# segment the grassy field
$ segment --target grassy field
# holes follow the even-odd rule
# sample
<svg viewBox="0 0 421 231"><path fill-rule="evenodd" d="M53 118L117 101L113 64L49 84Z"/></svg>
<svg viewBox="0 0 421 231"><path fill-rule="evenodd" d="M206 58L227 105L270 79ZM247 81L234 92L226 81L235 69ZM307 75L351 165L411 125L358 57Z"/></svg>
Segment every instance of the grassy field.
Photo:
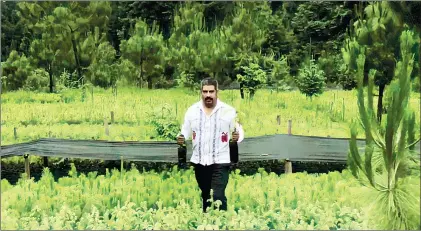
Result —
<svg viewBox="0 0 421 231"><path fill-rule="evenodd" d="M89 139L119 141L174 140L171 136L160 136L159 130L174 136L178 133L186 110L189 106L200 99L199 93L183 89L161 90L151 90L135 88L128 88L118 89L117 95L110 90L95 88L87 90L85 97L80 90L69 90L54 94L26 92L22 91L2 94L1 135L1 145L7 145L25 142L48 137L70 139ZM297 135L345 138L350 137L349 126L352 119L356 119L358 115L356 91L333 90L324 92L321 96L309 99L297 91L279 92L267 90L258 90L253 100L242 100L238 90L225 90L220 92L219 98L227 103L234 106L238 111L240 121L243 125L247 137L288 133L288 120L292 120L292 134ZM420 115L420 95L413 92L411 100L411 106L415 111L418 119ZM109 135L105 133L104 119L111 123L111 112L114 112L114 122L108 126ZM14 157L4 160L22 162L24 158ZM364 132L360 129L359 138L363 138ZM278 126L277 119L278 114L281 119ZM31 162L40 160L36 157ZM15 127L17 136L15 137Z"/></svg>
<svg viewBox="0 0 421 231"><path fill-rule="evenodd" d="M81 90L71 90L58 94L19 92L2 94L2 113L1 117L2 131L1 137L3 145L26 142L45 137L50 137L72 139L97 139L119 141L161 140L166 139L157 135L156 126L149 122L171 123L177 126L182 122L185 111L193 103L199 100L199 93L179 89L173 90L161 90L129 89L119 89L116 97L110 90L96 89L92 92L88 91L83 102ZM356 92L335 90L326 92L321 96L312 100L308 99L297 91L287 92L272 92L268 90L258 90L254 100L241 100L238 90L228 90L220 92L220 98L237 109L247 137L275 134L284 134L288 132L288 120L292 120L292 133L296 135L331 137L349 137L349 124L351 120L357 118ZM411 106L416 112L417 119L420 115L420 95L414 93L411 102ZM110 122L112 110L114 114L114 124L109 125L109 136L105 134L104 117ZM14 135L14 128L17 128L17 140ZM278 114L280 118L280 125L276 124Z"/></svg>
<svg viewBox="0 0 421 231"><path fill-rule="evenodd" d="M380 229L382 225L371 206L370 190L360 185L346 169L343 173L315 174L298 173L289 175L278 175L261 172L251 176L240 176L237 171L231 175L227 190L229 205L228 212L211 211L205 215L201 214L199 191L192 171L154 172L139 173L136 169L122 173L114 170L107 174L98 176L94 173L79 175L74 168L69 175L55 182L51 173L46 169L40 181L34 182L21 179L14 187L2 179L1 229L261 229L301 229L345 230L354 229ZM109 90L96 89L83 97L81 91L72 90L56 94L47 94L23 92L2 94L2 145L26 142L44 137L76 139L98 139L119 141L162 140L167 138L159 136L157 129L161 125L177 133L187 107L199 99L199 93L185 90L148 90L127 88L119 90L116 96ZM297 92L258 91L254 100L241 100L238 91L228 91L220 92L220 98L237 109L247 137L284 133L288 131L288 120L292 120L292 133L298 135L349 138L349 123L358 116L356 91L327 91L321 96L311 100ZM413 93L410 105L420 118L420 95ZM105 135L104 119L111 120L110 111L114 111L114 123L109 125L109 136ZM419 196L419 177L410 179ZM21 156L7 159L22 161ZM276 124L278 114L281 120L280 125ZM17 140L13 135L17 127ZM420 223L418 214L414 221Z"/></svg>
<svg viewBox="0 0 421 231"><path fill-rule="evenodd" d="M369 190L360 186L348 171L342 173L332 172L328 174L310 175L303 173L279 176L261 171L253 176L240 176L237 172L231 174L227 190L228 212L212 211L205 215L201 213L200 194L191 169L185 172L174 171L158 173L140 173L135 169L121 174L117 169L105 175L97 176L93 173L78 176L74 168L69 176L56 182L47 170L39 182L21 180L15 187L2 180L1 229L83 229L115 229L119 230L138 229L182 229L186 230L197 229L256 229L263 230L268 229L285 230L297 229L301 230L314 229L331 230L376 229L380 223L370 211ZM419 184L419 180L413 179L415 183Z"/></svg>

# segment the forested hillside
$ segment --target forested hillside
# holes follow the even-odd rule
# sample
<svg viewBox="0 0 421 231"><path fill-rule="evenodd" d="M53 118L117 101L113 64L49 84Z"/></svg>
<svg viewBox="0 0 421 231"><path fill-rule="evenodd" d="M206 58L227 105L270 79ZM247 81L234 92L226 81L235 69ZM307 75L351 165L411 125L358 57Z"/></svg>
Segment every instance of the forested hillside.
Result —
<svg viewBox="0 0 421 231"><path fill-rule="evenodd" d="M356 51L358 46L366 46L366 67L377 70L376 82L381 96L385 86L390 83L399 53L399 37L405 29L414 30L419 42L421 6L419 2L380 3L358 2L123 2L116 1L68 2L53 1L49 2L8 2L1 2L1 30L2 92L23 89L56 92L66 88L79 88L91 84L102 87L130 85L152 89L180 86L194 87L205 73L216 77L224 87L236 80L242 88L250 90L251 97L258 87L270 86L285 89L292 87L309 88L308 82L315 82L317 86L338 86L345 89L352 89L356 87L355 74ZM419 76L419 43L413 48L416 55L413 77ZM413 82L419 87L419 78ZM310 96L318 93L309 91Z"/></svg>

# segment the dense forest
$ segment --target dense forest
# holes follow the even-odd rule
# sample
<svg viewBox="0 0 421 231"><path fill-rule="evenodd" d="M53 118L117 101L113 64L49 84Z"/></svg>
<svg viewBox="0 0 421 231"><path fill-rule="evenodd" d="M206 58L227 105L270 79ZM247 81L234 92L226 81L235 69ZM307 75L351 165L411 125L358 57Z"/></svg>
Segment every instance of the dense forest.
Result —
<svg viewBox="0 0 421 231"><path fill-rule="evenodd" d="M359 45L366 48L366 70L376 69L376 83L380 96L392 79L395 66L400 54L399 43L400 36L405 29L413 31L417 43L414 50L416 64L413 71L414 85L419 86L421 2L333 2L329 1L293 2L145 2L96 1L88 2L62 2L58 1L16 2L2 1L1 6L1 31L2 93L19 89L54 92L67 88L83 88L89 85L107 88L128 85L147 88L196 87L199 80L206 74L218 79L223 88L235 81L252 95L258 87L271 87L284 90L294 87L334 86L349 90L355 88L356 52ZM311 96L317 94L315 90L305 93Z"/></svg>

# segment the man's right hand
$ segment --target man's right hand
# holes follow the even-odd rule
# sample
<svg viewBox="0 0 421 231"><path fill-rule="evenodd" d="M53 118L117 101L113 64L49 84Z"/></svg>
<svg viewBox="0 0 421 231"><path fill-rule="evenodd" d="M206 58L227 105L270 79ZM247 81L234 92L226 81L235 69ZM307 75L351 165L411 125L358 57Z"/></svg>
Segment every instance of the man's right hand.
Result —
<svg viewBox="0 0 421 231"><path fill-rule="evenodd" d="M185 141L185 139L184 135L179 135L177 138L177 142L179 145L183 145Z"/></svg>

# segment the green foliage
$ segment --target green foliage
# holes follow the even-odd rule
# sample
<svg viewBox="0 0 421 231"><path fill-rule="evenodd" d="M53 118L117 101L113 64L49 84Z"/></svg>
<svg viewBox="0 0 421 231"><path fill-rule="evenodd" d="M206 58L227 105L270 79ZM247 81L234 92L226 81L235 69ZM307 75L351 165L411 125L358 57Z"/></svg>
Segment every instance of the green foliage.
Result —
<svg viewBox="0 0 421 231"><path fill-rule="evenodd" d="M26 90L33 91L44 91L44 92L48 90L49 79L49 75L48 74L44 69L38 68L31 72L30 76L28 76L28 78L25 82L25 84L23 88Z"/></svg>
<svg viewBox="0 0 421 231"><path fill-rule="evenodd" d="M83 86L86 78L105 88L115 80L128 85L140 85L148 83L148 88L168 86L173 86L182 73L194 76L190 81L199 82L204 72L213 76L224 86L231 84L249 63L243 60L250 56L259 56L256 61L269 76L269 84L275 84L279 81L290 84L285 77L294 79L310 45L308 38L312 38L311 48L325 73L328 83L338 80L347 90L356 86L355 73L342 74L342 69L353 68L348 60L344 67L334 54L338 53L338 44L342 43L346 28L351 20L355 21L350 32L351 37L355 37L358 44L366 46L367 54L372 63L367 63L369 69L377 69L376 84L387 83L393 71L393 58L399 56L396 46L399 33L405 28L404 23L408 23L408 28L419 28L415 15L419 15L419 4L407 3L380 3L366 4L365 13L351 11L355 3L313 2L232 2L228 3L216 2L178 2L153 4L146 2L121 3L99 2L42 2L33 2L3 3L2 14L2 47L3 63L10 55L12 50L25 55L33 67L29 72L42 67L51 77L52 91L59 90L58 79L64 69L69 70L72 83L77 81L77 87ZM95 57L100 45L107 42L115 49L116 59L111 63L99 61ZM133 62L137 71L132 70L129 76L111 73L123 78L104 76L108 69L118 70L122 58ZM272 56L273 61L288 62L286 67L278 68L279 75L270 73L278 64L263 65L262 60ZM131 39L134 46L142 40L144 49L131 54L124 42ZM138 35L139 41L133 38L139 28L147 28L152 37ZM415 64L412 77L419 76L419 68ZM157 50L161 51L147 54L146 49ZM143 21L143 26L136 26L137 21ZM291 76L283 75L287 68ZM415 45L413 50L419 50L419 45Z"/></svg>
<svg viewBox="0 0 421 231"><path fill-rule="evenodd" d="M195 80L195 75L191 73L186 72L182 72L179 76L176 81L178 86L182 88L187 88L191 90L192 91L200 90L200 82L196 81Z"/></svg>
<svg viewBox="0 0 421 231"><path fill-rule="evenodd" d="M421 93L421 87L420 80L421 76L417 76L419 77L416 77L413 81L412 89L413 91Z"/></svg>
<svg viewBox="0 0 421 231"><path fill-rule="evenodd" d="M65 139L99 139L117 141L135 141L150 140L150 136L157 134L155 128L146 123L150 116L146 113L151 111L151 107L158 107L156 114L161 115L161 107L167 104L171 105L177 119L181 123L183 119L183 112L192 104L200 99L199 91L192 92L181 89L159 90L145 90L130 86L125 86L124 80L119 80L117 98L111 89L93 88L93 95L88 88L86 101L81 102L81 90L64 88L57 92L50 95L45 93L25 91L9 92L2 93L2 144L5 145L32 141L39 138L48 136ZM279 92L259 88L253 101L242 101L239 94L234 94L233 90L221 90L218 96L238 109L240 118L248 137L270 135L288 132L288 118L293 121L293 134L297 135L310 136L345 138L349 137L347 126L353 117L357 116L358 110L355 91L346 91L338 90L325 92L319 97L313 98L312 101L306 100L306 96L297 91ZM110 128L110 136L105 136L103 121L105 116L110 117L110 110L115 112L115 123ZM419 100L419 94L413 92L410 105L415 112L415 117L420 119ZM274 127L276 115L281 115L281 124ZM14 140L13 127L18 127L18 139ZM360 132L358 138L364 138L364 133ZM343 109L345 113L345 120L342 120ZM417 137L420 131L415 129ZM420 127L417 121L415 128ZM342 99L345 103L344 109Z"/></svg>
<svg viewBox="0 0 421 231"><path fill-rule="evenodd" d="M357 58L361 53L361 47L359 43L357 42L356 38L347 38L344 43L344 47L340 49L342 50L341 51L344 63L346 68L345 75L340 78L339 80L343 87L343 89L350 90L356 87L357 85L357 80L356 76L357 70Z"/></svg>
<svg viewBox="0 0 421 231"><path fill-rule="evenodd" d="M89 229L146 230L187 230L204 229L227 230L247 229L270 230L306 230L310 229L325 230L348 230L373 228L379 221L367 216L361 198L361 189L348 172L314 175L299 173L287 176L260 171L252 176L242 176L239 171L231 171L226 193L228 200L228 212L211 209L205 215L201 211L201 200L192 168L180 171L175 166L172 170L159 172L141 172L133 167L128 171L121 172L116 169L107 169L105 174L101 175L80 173L72 166L71 175L55 181L51 173L46 168L40 181L21 179L14 187L3 181L1 210L2 214L1 225L3 229L55 229L67 229L84 230ZM219 204L219 202L212 199L212 203Z"/></svg>
<svg viewBox="0 0 421 231"><path fill-rule="evenodd" d="M57 92L63 91L69 89L73 89L77 88L78 84L78 82L73 76L77 75L75 70L72 74L68 70L64 69L60 74L57 79L56 86L56 92Z"/></svg>
<svg viewBox="0 0 421 231"><path fill-rule="evenodd" d="M32 68L29 59L23 54L19 55L17 51L12 51L6 61L2 63L1 67L2 69L2 91L7 91L7 90L11 91L20 89L24 86L26 81L31 74Z"/></svg>
<svg viewBox="0 0 421 231"><path fill-rule="evenodd" d="M204 5L193 2L187 2L177 11L174 17L172 33L168 40L170 55L167 59L170 65L175 67L175 78L182 78L175 81L181 86L193 87L194 83L198 83L202 78L200 74L206 72L213 75L217 75L223 67L224 45L224 41L220 41L222 36L217 29L210 33L205 30L204 13Z"/></svg>
<svg viewBox="0 0 421 231"><path fill-rule="evenodd" d="M257 17L261 13L253 11L253 3L242 2L238 2L235 8L233 17L226 19L223 29L223 33L228 40L228 47L227 49L229 57L229 62L228 66L232 69L227 71L233 80L237 78L237 74L241 74L242 66L249 66L250 60L256 63L259 58L262 44L265 42L265 27L261 28L258 24L253 21L253 16ZM266 12L260 12L263 14Z"/></svg>
<svg viewBox="0 0 421 231"><path fill-rule="evenodd" d="M115 75L117 85L130 86L136 85L138 78L139 73L140 73L139 69L133 62L129 60L124 58L120 58L115 64Z"/></svg>
<svg viewBox="0 0 421 231"><path fill-rule="evenodd" d="M109 87L115 84L118 78L121 78L121 75L118 75L118 69L116 68L117 64L114 61L116 52L112 46L107 42L102 42L95 51L95 56L93 57L92 64L88 67L88 71L87 75L90 82L95 86L105 87Z"/></svg>
<svg viewBox="0 0 421 231"><path fill-rule="evenodd" d="M165 105L160 108L156 108L150 112L147 113L149 118L147 123L153 126L158 138L172 141L176 140L176 138L179 132L180 126L181 126L177 119L176 115L168 105Z"/></svg>
<svg viewBox="0 0 421 231"><path fill-rule="evenodd" d="M120 48L122 55L122 57L131 61L139 68L139 75L136 82L137 86L142 86L143 81L147 81L149 90L151 89L154 81L161 77L163 70L165 52L166 52L162 35L159 31L158 26L154 23L150 29L145 21L138 21L135 26L133 33L130 39L121 41Z"/></svg>
<svg viewBox="0 0 421 231"><path fill-rule="evenodd" d="M17 6L17 2L10 1L6 1L1 3L1 45L2 43L1 50L1 58L0 62L6 61L9 56L11 51L15 50L19 53L22 53L25 49L19 45L26 39L23 28L24 30L24 25L19 23L19 18L17 14L18 7Z"/></svg>
<svg viewBox="0 0 421 231"><path fill-rule="evenodd" d="M419 190L410 183L411 173L408 169L419 167L419 161L416 157L417 153L412 151L411 147L415 142L419 142L419 138L415 140L415 133L413 127L415 127L414 112L409 108L408 103L410 99L411 89L410 79L415 55L411 52L414 42L412 31L404 31L400 37L401 59L397 64L394 74L398 80L390 89L390 97L388 97L390 107L387 113L387 120L385 124L379 124L375 117L373 102L373 94L374 78L376 71L372 69L369 72L367 95L365 95L363 84L365 59L365 49L361 48L357 61L358 91L359 120L365 131L366 147L362 156L356 144L357 128L355 122L351 127L350 151L348 159L350 168L353 174L364 185L373 189L379 199L374 201L376 208L375 213L385 221L382 228L391 229L418 229L421 223L413 218L419 216L419 208L415 207L419 204Z"/></svg>
<svg viewBox="0 0 421 231"><path fill-rule="evenodd" d="M287 26L285 22L285 17L287 17L287 13L282 11L276 11L272 16L267 18L266 41L262 45L262 50L264 54L268 54L273 53L277 59L283 55L288 54L293 50L298 48L298 40L293 30Z"/></svg>
<svg viewBox="0 0 421 231"><path fill-rule="evenodd" d="M343 36L347 24L343 24L344 19L352 13L350 10L343 7L343 3L319 1L311 1L299 5L291 21L291 25L298 33L297 35L300 41L309 41L309 38L317 38L316 41L324 41L328 40L328 37L335 36ZM332 35L331 31L336 33Z"/></svg>
<svg viewBox="0 0 421 231"><path fill-rule="evenodd" d="M302 68L300 69L298 78L297 79L297 85L301 93L305 94L308 97L312 98L313 96L317 96L323 93L325 85L325 76L324 71L320 69L318 65L313 58L309 61L309 65L304 64Z"/></svg>
<svg viewBox="0 0 421 231"><path fill-rule="evenodd" d="M285 19L289 19L288 22L297 39L297 45L290 50L288 57L291 69L291 74L296 75L307 51L311 49L313 54L317 56L322 54L323 52L332 53L338 52L338 46L344 38L347 26L352 14L351 10L344 6L345 4L341 2L327 1L309 1L298 4L293 11L286 15L285 14ZM311 39L311 45L309 42Z"/></svg>
<svg viewBox="0 0 421 231"><path fill-rule="evenodd" d="M345 78L345 65L341 54L323 53L321 57L317 60L317 63L320 68L324 72L326 79L326 83L338 83Z"/></svg>
<svg viewBox="0 0 421 231"><path fill-rule="evenodd" d="M265 71L261 69L261 68L258 64L251 62L250 61L249 66L241 66L242 71L243 75L241 74L237 74L237 80L242 83L244 84L244 89L250 92L254 92L257 88L258 86L267 81L267 75ZM253 98L253 94L251 94L250 97Z"/></svg>
<svg viewBox="0 0 421 231"><path fill-rule="evenodd" d="M379 99L377 103L377 119L381 122L383 113L383 96L386 86L389 85L395 75L395 63L396 57L400 57L399 48L399 40L401 33L408 27L402 21L396 12L392 10L389 3L385 2L376 2L368 4L363 10L362 6L356 11L357 19L350 29L350 36L344 44L343 52L345 64L347 65L348 70L351 69L349 77L355 75L356 65L355 65L358 55L355 51L360 46L364 47L366 57L364 67L366 71L364 73L364 84L366 84L368 79L368 70L376 70L374 78L375 85L379 87ZM417 40L410 49L412 52L418 45L420 39L415 39Z"/></svg>

